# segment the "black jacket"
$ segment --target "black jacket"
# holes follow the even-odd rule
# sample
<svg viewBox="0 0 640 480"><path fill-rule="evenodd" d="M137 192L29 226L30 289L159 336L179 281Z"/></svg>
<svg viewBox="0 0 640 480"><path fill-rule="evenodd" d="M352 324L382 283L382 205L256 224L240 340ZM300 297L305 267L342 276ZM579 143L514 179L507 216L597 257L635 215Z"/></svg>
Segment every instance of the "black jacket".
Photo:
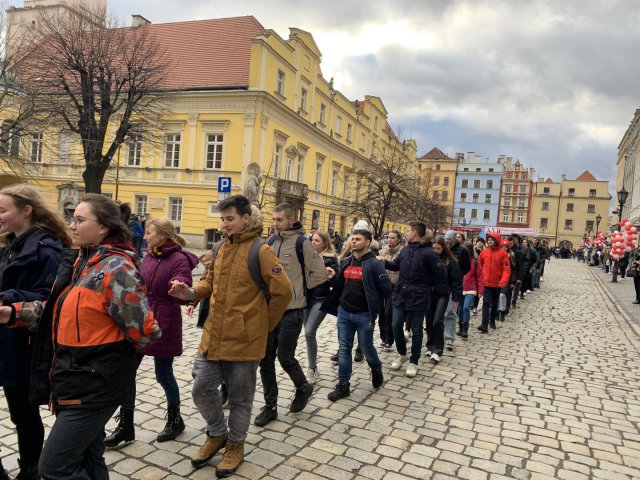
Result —
<svg viewBox="0 0 640 480"><path fill-rule="evenodd" d="M524 279L525 271L525 249L520 245L510 248L510 253L513 253L514 259L512 271L512 277L513 281L522 280Z"/></svg>
<svg viewBox="0 0 640 480"><path fill-rule="evenodd" d="M332 286L333 280L327 281L315 287L310 293L312 293L313 301L321 301L328 297ZM335 279L338 273L339 269L339 264L336 255L322 255L325 267L330 267L336 272L336 276L332 277ZM308 305L309 309L311 306L309 303Z"/></svg>
<svg viewBox="0 0 640 480"><path fill-rule="evenodd" d="M451 292L451 300L457 302L462 301L463 297L462 293L463 279L460 268L456 262L450 262L444 265L447 274L445 280L436 284L432 288L432 295L435 297L439 297L448 296Z"/></svg>
<svg viewBox="0 0 640 480"><path fill-rule="evenodd" d="M385 269L392 271L399 271L399 279L393 290L392 304L395 308L404 305L405 310L414 311L427 310L432 286L447 281L447 274L442 262L432 249L430 243L424 242L415 242L409 244L401 250L395 261L384 261Z"/></svg>
<svg viewBox="0 0 640 480"><path fill-rule="evenodd" d="M51 238L48 233L37 227L23 235L29 235L24 239L20 239L11 246L0 249L0 255L3 271L0 286L0 299L4 305L25 301L45 300L48 296L58 270L62 248L61 243ZM34 333L24 328L10 328L0 324L0 386L28 385ZM11 234L8 238L11 243L16 240Z"/></svg>
<svg viewBox="0 0 640 480"><path fill-rule="evenodd" d="M467 249L462 246L461 244L456 242L452 248L450 249L457 261L459 269L460 269L463 277L471 270L471 260L468 253Z"/></svg>

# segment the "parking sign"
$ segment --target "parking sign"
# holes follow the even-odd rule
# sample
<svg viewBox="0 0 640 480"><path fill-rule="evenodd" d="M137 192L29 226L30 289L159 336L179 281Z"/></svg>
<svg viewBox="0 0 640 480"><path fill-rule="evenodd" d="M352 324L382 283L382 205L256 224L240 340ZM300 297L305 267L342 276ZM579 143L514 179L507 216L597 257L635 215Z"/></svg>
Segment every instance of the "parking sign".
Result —
<svg viewBox="0 0 640 480"><path fill-rule="evenodd" d="M230 193L232 188L232 186L231 177L218 177L218 192L221 193Z"/></svg>

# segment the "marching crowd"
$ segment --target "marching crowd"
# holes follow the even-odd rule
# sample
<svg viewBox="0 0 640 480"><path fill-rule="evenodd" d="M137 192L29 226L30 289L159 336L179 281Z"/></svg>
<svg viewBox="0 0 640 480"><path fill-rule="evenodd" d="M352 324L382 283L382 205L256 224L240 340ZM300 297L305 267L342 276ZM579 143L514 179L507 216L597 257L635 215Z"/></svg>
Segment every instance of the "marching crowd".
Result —
<svg viewBox="0 0 640 480"><path fill-rule="evenodd" d="M338 365L337 382L327 399L335 402L350 395L353 361L367 360L374 390L381 387L385 381L379 350L398 354L388 367L409 377L418 375L422 359L437 365L446 353L453 356L456 338L469 339L470 317L479 315L478 335L490 333L527 294L539 287L549 253L548 245L514 235L504 239L497 233L467 241L462 233L451 230L434 238L421 221L412 221L404 237L398 230L388 232L381 250L366 222L359 220L339 252L334 248L340 239L318 229L309 238L288 204L280 204L272 211L274 234L264 241L262 213L239 194L220 201L223 239L203 261L206 267L203 277L194 282L191 274L199 259L182 248L186 243L169 220L146 218L143 241L137 224L135 242L129 223L130 209L101 195L87 194L79 201L69 226L50 208L35 188L17 184L0 190L0 306L0 379L17 434L21 480L109 479L103 450L135 440L136 371L144 355L153 357L156 379L165 392L167 412L165 429L158 433L157 442L173 440L186 428L180 414L181 395L173 371L173 360L182 354L182 306L198 310L202 335L192 370L192 398L205 423L205 440L190 460L194 469L204 466L219 452L225 450L215 470L218 478L233 475L244 458L244 444L250 424L258 373L263 387L264 406L252 422L261 428L278 417L278 388L276 359L296 388L288 411L295 413L305 409L319 379L317 331L327 314L336 315L339 350L332 358ZM57 416L46 441L38 405L47 405ZM306 372L295 355L302 330L306 344L307 364ZM106 438L105 425L119 408L117 428ZM141 260L136 251L144 240L148 248ZM380 340L378 349L373 338L377 321ZM10 478L0 464L0 480Z"/></svg>

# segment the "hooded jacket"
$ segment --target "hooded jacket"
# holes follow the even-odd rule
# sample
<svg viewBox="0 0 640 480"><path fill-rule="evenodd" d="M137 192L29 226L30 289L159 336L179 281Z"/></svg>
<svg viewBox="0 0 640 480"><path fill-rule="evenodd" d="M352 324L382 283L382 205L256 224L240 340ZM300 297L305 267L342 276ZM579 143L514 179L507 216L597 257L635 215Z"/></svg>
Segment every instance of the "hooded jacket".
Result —
<svg viewBox="0 0 640 480"><path fill-rule="evenodd" d="M262 359L265 354L268 333L276 327L292 298L291 284L283 267L271 248L267 244L261 246L259 256L261 274L270 291L271 299L268 304L259 287L255 284L248 267L248 258L253 240L263 231L262 216L257 208L252 208L251 217L244 230L230 237L224 233L223 243L214 261L209 265L206 277L194 286L197 301L210 296L210 308L204 324L199 349L199 353L210 360L239 361L257 361Z"/></svg>
<svg viewBox="0 0 640 480"><path fill-rule="evenodd" d="M5 306L18 302L39 300L43 301L47 298L59 267L61 254L63 249L62 244L40 228L34 228L17 238L12 234L7 237L7 246L0 250L0 262L2 271L0 283L0 299ZM34 333L24 328L12 329L0 324L0 386L28 385Z"/></svg>
<svg viewBox="0 0 640 480"><path fill-rule="evenodd" d="M71 255L64 256L67 260L59 272L46 305L39 301L14 304L15 316L10 323L17 327L38 328L33 363L31 396L39 403L43 403L47 386L42 377L43 370L49 370L48 378L51 389L51 398L54 408L118 405L128 397L128 386L134 382L138 363L135 351L160 336L161 332L149 308L144 285L136 264L137 256L130 243L117 244L108 240L102 245L82 248L70 269ZM43 342L53 342L50 349Z"/></svg>
<svg viewBox="0 0 640 480"><path fill-rule="evenodd" d="M192 282L191 272L198 263L198 258L193 254L184 250L172 240L159 248L150 249L149 254L144 257L141 268L141 273L145 282L149 305L162 332L162 337L143 349L141 353L163 359L182 355L182 314L180 305L186 303L168 294L171 280L178 280L190 286Z"/></svg>
<svg viewBox="0 0 640 480"><path fill-rule="evenodd" d="M484 287L495 288L503 288L507 286L511 272L509 255L499 246L501 242L501 234L493 233L488 235L495 240L496 246L484 248L478 259L483 275Z"/></svg>
<svg viewBox="0 0 640 480"><path fill-rule="evenodd" d="M304 285L301 266L298 260L295 247L297 238L301 236L305 238L305 232L302 226L299 222L295 222L292 228L288 230L278 231L275 235L275 239L271 247L275 252L289 279L293 290L293 296L286 310L306 308L307 304L307 292L304 291ZM319 285L327 281L327 277L323 259L314 251L310 242L306 238L303 244L303 253L305 265L306 283L307 290L310 290Z"/></svg>
<svg viewBox="0 0 640 480"><path fill-rule="evenodd" d="M384 257L384 261L395 261L403 248L403 246L399 244L394 249L387 244L380 252L380 256ZM397 285L399 278L399 272L393 271L388 270L389 277L393 285Z"/></svg>
<svg viewBox="0 0 640 480"><path fill-rule="evenodd" d="M399 271L399 279L393 290L392 302L394 307L399 307L404 304L405 309L412 311L427 310L431 290L434 285L447 282L447 273L441 260L434 252L429 241L423 239L419 242L412 242L403 248L395 261L384 261L385 269L392 271Z"/></svg>
<svg viewBox="0 0 640 480"><path fill-rule="evenodd" d="M471 259L472 269L464 276L463 281L463 294L475 294L479 296L483 295L484 289L484 283L482 270L479 263L477 259Z"/></svg>

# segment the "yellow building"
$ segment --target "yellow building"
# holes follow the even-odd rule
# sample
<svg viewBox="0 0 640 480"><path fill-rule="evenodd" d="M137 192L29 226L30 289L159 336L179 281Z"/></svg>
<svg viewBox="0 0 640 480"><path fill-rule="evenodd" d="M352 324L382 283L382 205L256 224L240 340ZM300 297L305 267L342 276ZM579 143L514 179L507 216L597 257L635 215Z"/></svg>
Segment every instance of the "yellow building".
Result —
<svg viewBox="0 0 640 480"><path fill-rule="evenodd" d="M453 215L453 208L455 197L455 191L457 168L461 153L455 159L448 156L438 148L435 147L421 157L417 159L420 171L421 184L424 192L429 198L446 206L450 216Z"/></svg>
<svg viewBox="0 0 640 480"><path fill-rule="evenodd" d="M548 240L550 245L571 248L577 248L580 241L586 236L596 236L596 226L601 231L606 231L610 197L608 191L608 180L598 180L588 171L584 171L576 180L567 180L563 175L562 182L554 182L551 178L533 183L534 190L532 202L530 227L538 229L540 238ZM600 219L600 225L596 224L598 215Z"/></svg>
<svg viewBox="0 0 640 480"><path fill-rule="evenodd" d="M158 121L157 143L149 144L134 138L118 152L102 187L103 193L131 205L136 213L169 218L176 223L191 246L202 247L212 244L219 226L218 201L231 194L245 193L260 202L267 217L275 204L286 201L296 207L305 228L321 228L346 233L357 220L341 206L346 197L357 194L348 187L359 169L366 168L372 155L382 154L399 141L387 123L388 113L380 97L368 96L356 101L349 100L324 78L321 69L321 53L310 33L294 28L286 41L273 31L266 29L252 16L152 25L137 15L135 23L149 29L160 40L172 67L165 82L168 86L167 111ZM31 133L20 140L20 152L25 168L18 172L4 164L4 183L22 178L42 185L61 209L71 212L82 192L81 174L84 167L76 137L54 129ZM217 193L218 177L231 177L232 193ZM411 161L415 162L415 142L407 141L404 149ZM390 222L384 228L399 228L401 224Z"/></svg>

